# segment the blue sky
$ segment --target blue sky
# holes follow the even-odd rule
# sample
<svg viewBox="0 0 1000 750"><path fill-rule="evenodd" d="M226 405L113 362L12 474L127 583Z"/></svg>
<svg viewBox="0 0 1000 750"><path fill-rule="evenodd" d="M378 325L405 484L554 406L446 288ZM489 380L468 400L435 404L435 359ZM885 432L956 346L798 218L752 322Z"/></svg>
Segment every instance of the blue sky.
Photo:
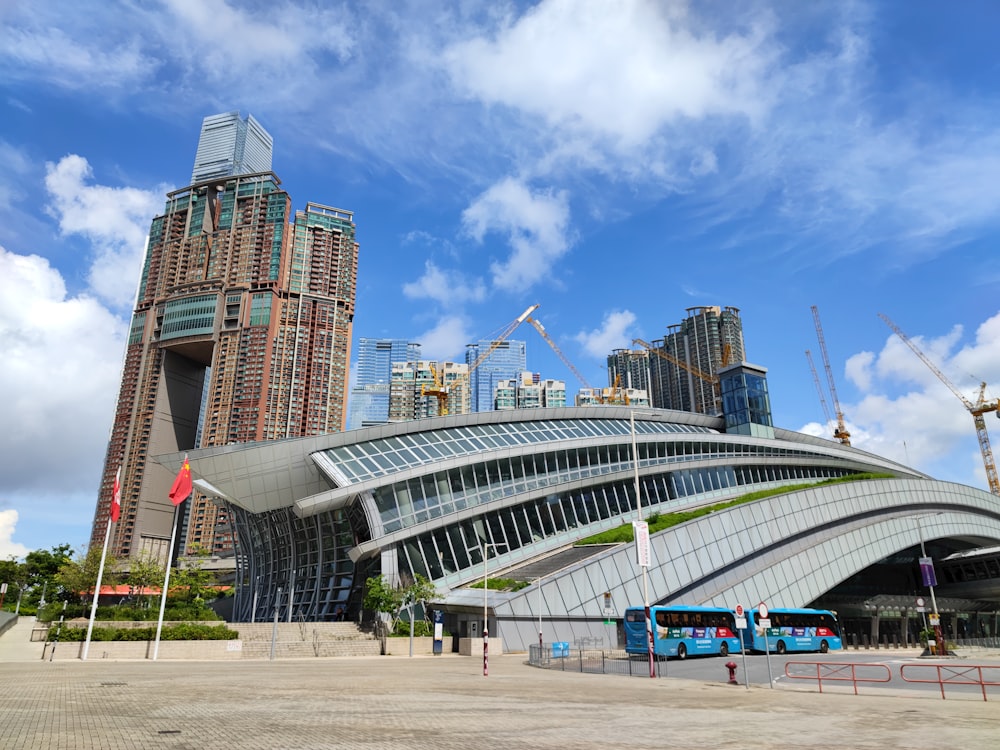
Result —
<svg viewBox="0 0 1000 750"><path fill-rule="evenodd" d="M409 337L435 358L461 357L465 344L500 330L531 304L557 344L593 386L606 383L605 355L635 338L657 339L693 305L740 307L749 360L768 368L775 422L785 428L830 435L804 353L810 348L823 375L810 307L818 305L842 408L855 446L908 463L939 478L987 488L971 415L876 315L885 312L972 399L981 380L1000 396L1000 93L995 36L1000 10L993 2L934 3L593 1L328 3L207 1L27 3L0 5L0 422L0 557L88 540L146 232L169 190L187 185L203 116L236 109L253 113L275 137L274 169L300 209L308 200L354 211L361 248L355 337ZM579 385L533 329L512 336L527 341L529 369Z"/></svg>

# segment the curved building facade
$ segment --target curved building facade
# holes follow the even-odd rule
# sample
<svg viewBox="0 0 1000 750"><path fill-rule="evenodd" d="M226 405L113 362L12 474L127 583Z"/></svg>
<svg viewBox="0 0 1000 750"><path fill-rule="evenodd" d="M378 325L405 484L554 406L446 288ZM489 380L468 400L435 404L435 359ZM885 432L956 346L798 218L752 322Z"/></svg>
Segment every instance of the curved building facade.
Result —
<svg viewBox="0 0 1000 750"><path fill-rule="evenodd" d="M883 558L917 544L916 534L943 532L970 547L1000 541L1000 504L994 496L972 488L935 481L903 465L833 442L775 428L774 437L727 434L722 418L672 411L633 411L626 407L603 406L480 413L399 423L322 436L204 449L189 455L196 488L228 507L237 540L236 620L267 619L277 610L281 618L320 620L359 613L364 580L380 573L397 582L422 574L436 585L448 629L457 636L477 636L484 614L508 648L521 649L538 640L538 627L548 630L547 639L607 636L606 615L642 601L726 604L767 602L772 606L808 605ZM643 592L631 545L578 547L579 540L638 518L718 504L758 490L813 483L860 473L877 473L888 478L821 485L727 508L653 535L648 590ZM535 582L515 594L469 589L487 573ZM180 456L163 458L175 468Z"/></svg>

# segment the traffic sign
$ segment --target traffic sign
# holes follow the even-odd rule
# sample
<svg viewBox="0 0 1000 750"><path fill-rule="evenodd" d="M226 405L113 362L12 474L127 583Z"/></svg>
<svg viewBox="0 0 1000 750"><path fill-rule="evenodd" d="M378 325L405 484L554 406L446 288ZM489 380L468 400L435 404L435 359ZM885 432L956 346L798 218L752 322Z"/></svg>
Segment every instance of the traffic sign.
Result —
<svg viewBox="0 0 1000 750"><path fill-rule="evenodd" d="M757 607L759 616L759 618L764 619L768 618L769 611L766 604L764 602L760 602Z"/></svg>
<svg viewBox="0 0 1000 750"><path fill-rule="evenodd" d="M744 617L745 612L742 604L737 604L734 609L735 614L738 619Z"/></svg>

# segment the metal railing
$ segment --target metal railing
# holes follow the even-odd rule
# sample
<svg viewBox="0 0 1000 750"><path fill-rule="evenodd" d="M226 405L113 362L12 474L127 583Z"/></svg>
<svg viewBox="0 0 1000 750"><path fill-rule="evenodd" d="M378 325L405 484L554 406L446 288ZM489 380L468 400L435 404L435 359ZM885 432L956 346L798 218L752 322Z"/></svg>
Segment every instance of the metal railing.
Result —
<svg viewBox="0 0 1000 750"><path fill-rule="evenodd" d="M567 643L542 645L529 645L529 665L545 669L583 673L604 674L612 674L628 676L650 677L648 655L631 655L620 649L612 650L572 647ZM667 661L655 660L654 664L655 677L667 677Z"/></svg>
<svg viewBox="0 0 1000 750"><path fill-rule="evenodd" d="M819 692L823 693L823 682L850 682L853 686L854 694L858 696L858 683L886 683L891 681L891 671L887 665L879 663L858 663L790 661L785 664L785 676L791 679L803 679L814 680L818 682ZM802 670L803 667L809 667L807 671Z"/></svg>
<svg viewBox="0 0 1000 750"><path fill-rule="evenodd" d="M1000 686L1000 665L967 665L945 664L905 664L900 667L900 676L904 681L912 683L939 684L942 699L946 699L945 692L945 685L978 685L982 692L983 700L987 701L986 686ZM907 677L907 670L918 673L922 670L927 671L934 670L934 678Z"/></svg>

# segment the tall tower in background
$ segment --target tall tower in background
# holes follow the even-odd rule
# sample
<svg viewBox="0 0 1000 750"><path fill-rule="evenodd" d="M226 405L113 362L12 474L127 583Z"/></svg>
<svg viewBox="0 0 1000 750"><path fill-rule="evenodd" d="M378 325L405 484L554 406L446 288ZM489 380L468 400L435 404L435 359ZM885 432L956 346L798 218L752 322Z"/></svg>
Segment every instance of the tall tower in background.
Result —
<svg viewBox="0 0 1000 750"><path fill-rule="evenodd" d="M360 338L358 343L357 366L357 377L350 394L348 429L354 429L389 422L390 385L392 377L392 365L396 362L414 363L420 359L421 345L402 339L386 339Z"/></svg>
<svg viewBox="0 0 1000 750"><path fill-rule="evenodd" d="M233 173L206 179L168 194L164 214L153 219L126 351L121 384L90 543L102 545L115 473L122 467L121 514L110 545L115 556L166 556L174 510L167 496L174 476L150 459L161 454L240 442L313 435L344 429L358 255L352 212L312 203L293 215L291 199L273 172L240 173L234 151ZM196 491L192 501L184 504L186 534L180 541L180 552L195 544L221 555L232 551L233 538L222 509ZM242 162L245 166L250 137L246 135ZM270 164L270 136L260 128L268 143L267 160ZM204 126L198 156L207 138Z"/></svg>
<svg viewBox="0 0 1000 750"><path fill-rule="evenodd" d="M504 340L469 374L472 412L484 412L494 410L495 391L498 384L504 381L517 379L522 371L526 371L526 345L524 341ZM483 352L488 351L495 341L482 340L474 344L467 344L465 361L470 367Z"/></svg>
<svg viewBox="0 0 1000 750"><path fill-rule="evenodd" d="M709 414L717 414L719 393L711 382L672 362L655 354L657 349L705 374L712 376L722 367L746 360L741 321L738 308L733 307L704 306L687 308L688 317L678 324L670 326L664 338L653 342L654 350L649 358L651 402L653 407Z"/></svg>
<svg viewBox="0 0 1000 750"><path fill-rule="evenodd" d="M619 388L629 388L648 391L650 379L649 351L642 349L637 350L621 349L616 349L607 357L608 379L608 385L613 387L617 378Z"/></svg>
<svg viewBox="0 0 1000 750"><path fill-rule="evenodd" d="M206 117L203 121L191 178L192 184L213 178L272 171L273 138L251 114L241 119L239 110Z"/></svg>

